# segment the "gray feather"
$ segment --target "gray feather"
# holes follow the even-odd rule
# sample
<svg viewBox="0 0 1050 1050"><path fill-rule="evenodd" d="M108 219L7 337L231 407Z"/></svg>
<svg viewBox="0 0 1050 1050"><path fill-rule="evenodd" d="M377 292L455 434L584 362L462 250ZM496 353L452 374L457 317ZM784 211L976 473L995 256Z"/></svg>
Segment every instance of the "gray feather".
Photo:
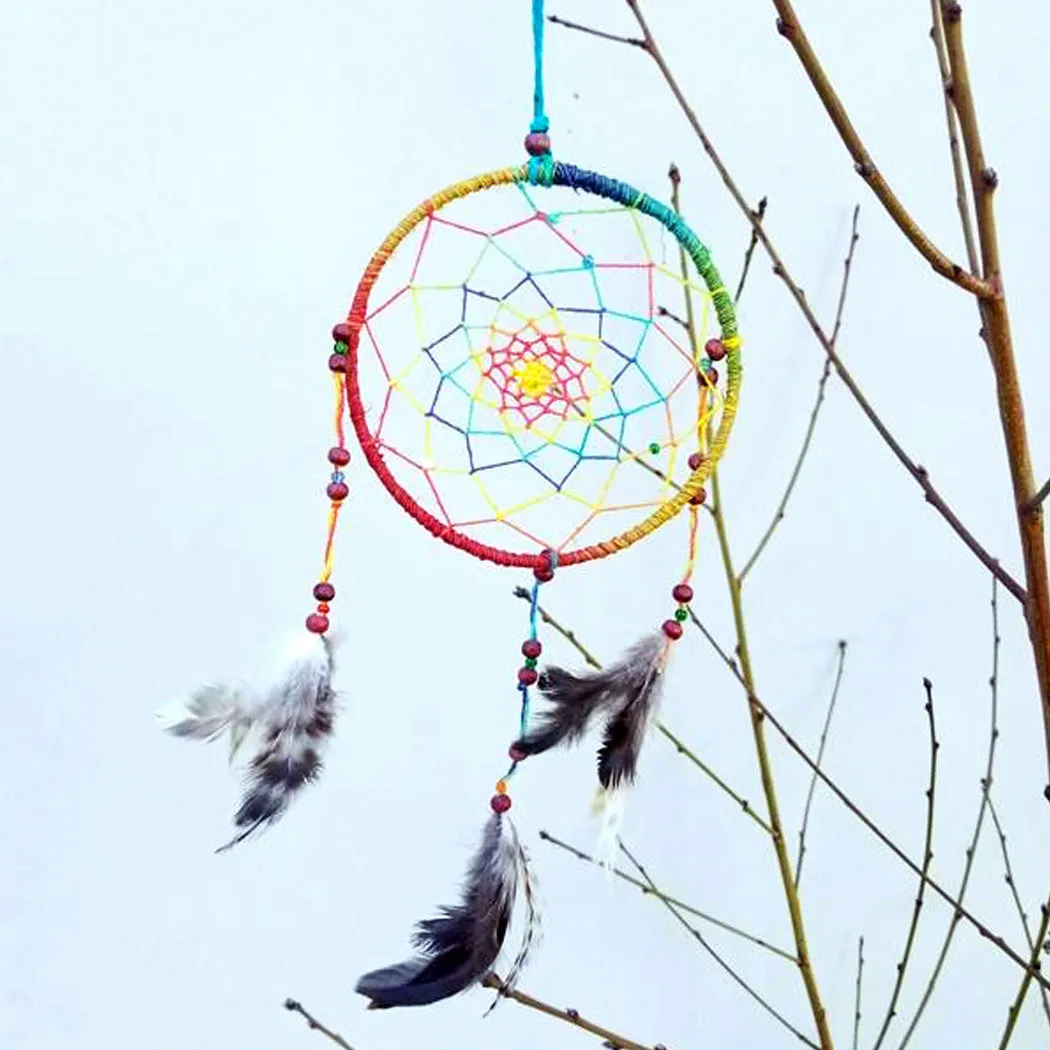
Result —
<svg viewBox="0 0 1050 1050"><path fill-rule="evenodd" d="M501 950L509 925L518 883L520 846L508 818L494 814L486 825L482 841L472 861L460 904L443 908L439 917L419 922L412 941L420 954L410 960L365 974L358 981L354 989L371 1000L370 1009L427 1005L460 993L482 980L492 969Z"/></svg>
<svg viewBox="0 0 1050 1050"><path fill-rule="evenodd" d="M619 698L618 706L606 723L601 746L598 753L598 775L600 783L608 790L614 790L623 783L633 783L636 776L642 746L657 711L662 691L663 679L662 663L667 641L662 632L646 639L633 650L636 658L632 663L630 675L625 675L625 688Z"/></svg>
<svg viewBox="0 0 1050 1050"><path fill-rule="evenodd" d="M334 644L326 637L320 636L316 647L309 655L293 663L281 681L260 696L248 697L238 688L212 684L195 692L188 702L185 717L167 728L170 733L183 738L210 741L228 733L230 761L250 736L255 746L246 764L244 794L233 819L239 833L217 852L223 852L281 817L302 788L316 779L322 769L322 752L332 735L337 697L332 685Z"/></svg>
<svg viewBox="0 0 1050 1050"><path fill-rule="evenodd" d="M597 671L575 674L558 667L546 667L538 681L540 693L550 706L536 717L534 725L513 746L526 755L534 755L557 746L576 744L597 716L605 720L603 744L599 754L599 778L604 786L633 779L642 742L658 701L662 677L660 666L667 640L660 631L644 638L631 647L619 662Z"/></svg>

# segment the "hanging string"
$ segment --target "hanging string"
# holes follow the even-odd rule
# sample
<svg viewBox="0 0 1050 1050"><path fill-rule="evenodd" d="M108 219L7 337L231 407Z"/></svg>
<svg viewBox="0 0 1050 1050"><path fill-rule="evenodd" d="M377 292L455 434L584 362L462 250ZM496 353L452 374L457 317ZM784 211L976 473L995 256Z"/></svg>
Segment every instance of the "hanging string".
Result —
<svg viewBox="0 0 1050 1050"><path fill-rule="evenodd" d="M533 0L532 6L533 18L534 66L534 112L530 131L536 133L545 133L549 131L549 120L546 114L543 77L543 57L545 18L544 11L544 0Z"/></svg>
<svg viewBox="0 0 1050 1050"><path fill-rule="evenodd" d="M554 163L550 148L549 128L550 122L545 110L545 97L543 75L545 12L543 0L532 0L532 18L534 65L533 117L524 145L530 157L528 165L528 176L530 183L548 185L553 184Z"/></svg>

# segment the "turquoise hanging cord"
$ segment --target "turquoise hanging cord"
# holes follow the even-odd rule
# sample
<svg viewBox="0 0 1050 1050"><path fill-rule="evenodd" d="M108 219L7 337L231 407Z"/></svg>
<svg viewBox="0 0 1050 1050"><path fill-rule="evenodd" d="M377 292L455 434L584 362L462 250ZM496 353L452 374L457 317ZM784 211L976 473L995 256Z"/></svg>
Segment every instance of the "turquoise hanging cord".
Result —
<svg viewBox="0 0 1050 1050"><path fill-rule="evenodd" d="M530 597L529 626L529 639L534 641L538 639L539 598L541 582L538 578L534 581ZM521 703L519 721L519 734L523 739L527 733L531 705L530 702L529 687L521 682L518 687L521 697ZM552 549L547 552L549 554L552 571L556 571L558 564L558 552ZM509 779L515 772L520 764L518 760L513 760L508 770L504 775L504 779Z"/></svg>
<svg viewBox="0 0 1050 1050"><path fill-rule="evenodd" d="M549 131L549 120L545 112L545 105L543 75L543 57L545 21L544 12L544 0L532 0L533 18L534 64L534 113L530 131L534 133L545 133Z"/></svg>
<svg viewBox="0 0 1050 1050"><path fill-rule="evenodd" d="M530 135L526 142L531 154L528 165L528 177L531 184L551 185L553 181L554 163L547 138L546 148L537 153L528 145L540 136L546 137L550 126L549 119L545 111L545 98L543 78L543 60L545 19L544 0L532 0L532 21L534 52L534 76L533 117L530 127Z"/></svg>

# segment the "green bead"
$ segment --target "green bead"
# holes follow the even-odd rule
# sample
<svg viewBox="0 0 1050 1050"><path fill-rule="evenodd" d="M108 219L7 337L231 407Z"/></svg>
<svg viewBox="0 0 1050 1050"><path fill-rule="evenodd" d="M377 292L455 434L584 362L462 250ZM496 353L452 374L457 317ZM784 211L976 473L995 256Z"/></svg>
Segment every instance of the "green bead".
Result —
<svg viewBox="0 0 1050 1050"><path fill-rule="evenodd" d="M537 665L537 658L525 658L525 666L531 669L535 669Z"/></svg>
<svg viewBox="0 0 1050 1050"><path fill-rule="evenodd" d="M711 370L712 366L712 362L709 358L705 357L700 360L700 368L703 373L707 373Z"/></svg>
<svg viewBox="0 0 1050 1050"><path fill-rule="evenodd" d="M661 447L659 443L654 441L649 446L649 452L654 455L659 454Z"/></svg>
<svg viewBox="0 0 1050 1050"><path fill-rule="evenodd" d="M688 619L688 610L682 606L674 612L675 619L680 622L683 622Z"/></svg>

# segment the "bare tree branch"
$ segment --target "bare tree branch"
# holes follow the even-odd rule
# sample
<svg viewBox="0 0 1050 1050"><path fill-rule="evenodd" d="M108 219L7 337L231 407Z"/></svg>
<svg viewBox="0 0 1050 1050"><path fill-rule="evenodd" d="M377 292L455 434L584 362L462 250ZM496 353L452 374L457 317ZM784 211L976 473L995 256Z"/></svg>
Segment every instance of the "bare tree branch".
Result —
<svg viewBox="0 0 1050 1050"><path fill-rule="evenodd" d="M1041 965L1040 952L1050 930L1050 899L1041 906L1041 921L1035 939L1038 946L1032 950L1029 967L1024 975L1016 996L1008 1011L1008 1020L998 1050L1007 1050L1013 1034L1034 975L1039 971Z"/></svg>
<svg viewBox="0 0 1050 1050"><path fill-rule="evenodd" d="M972 219L966 187L964 166L961 153L957 117L952 99L952 82L944 36L944 31L940 0L931 0L931 14L932 22L930 35L935 49L941 81L957 205L966 248L969 267L972 274L980 271Z"/></svg>
<svg viewBox="0 0 1050 1050"><path fill-rule="evenodd" d="M864 966L864 938L860 935L858 943L857 974L855 988L854 1023L853 1033L852 1050L858 1050L860 1024L862 1016L861 1011L863 970Z"/></svg>
<svg viewBox="0 0 1050 1050"><path fill-rule="evenodd" d="M330 1041L345 1050L354 1050L345 1040L342 1036L327 1027L312 1016L298 1001L288 997L283 1004L285 1009L291 1012L297 1013L302 1016L311 1030L318 1031Z"/></svg>
<svg viewBox="0 0 1050 1050"><path fill-rule="evenodd" d="M801 448L784 493L771 522L739 575L741 585L767 546L773 534L785 516L786 508L798 480L812 441L819 415L824 402L826 388L831 369L831 358L826 358L818 385L816 398ZM829 340L832 347L836 346L841 326L854 253L859 237L858 229L859 205L853 211L851 239L845 260L834 326Z"/></svg>
<svg viewBox="0 0 1050 1050"><path fill-rule="evenodd" d="M780 1013L727 963L707 941L701 933L684 919L675 905L665 898L661 900L676 919L727 974L753 999L767 1012L802 1042L815 1050L820 1050L819 1046L793 1025ZM644 880L653 886L645 869L634 857L621 840L620 847Z"/></svg>
<svg viewBox="0 0 1050 1050"><path fill-rule="evenodd" d="M962 917L960 909L967 891L988 805L999 733L998 724L998 692L997 688L1000 645L1001 640L998 627L997 583L993 578L991 600L993 635L992 673L989 681L991 690L990 723L985 773L980 782L981 797L971 841L966 851L964 868L956 898L958 905L951 919L945 939L917 1009L900 1045L900 1050L907 1046L932 996Z"/></svg>
<svg viewBox="0 0 1050 1050"><path fill-rule="evenodd" d="M1046 482L1022 508L1023 514L1030 514L1040 507L1050 496L1050 477Z"/></svg>
<svg viewBox="0 0 1050 1050"><path fill-rule="evenodd" d="M1030 923L1018 891L1008 850L1006 836L993 799L989 794L989 812L995 826L1005 867L1005 881L1009 888L1016 907L1030 952L1037 958L1039 949L1037 940L1033 939ZM1050 1024L1050 995L1045 987L1040 986L1042 1005L1048 1024Z"/></svg>
<svg viewBox="0 0 1050 1050"><path fill-rule="evenodd" d="M618 868L614 867L609 869L616 877L638 888L646 895L672 905L680 911L694 916L710 924L744 939L792 963L796 961L791 953L775 946L761 938L698 909L662 891L651 881L643 881ZM540 839L561 849L585 863L601 867L600 862L591 855L555 837L545 830L540 830L539 835Z"/></svg>
<svg viewBox="0 0 1050 1050"><path fill-rule="evenodd" d="M984 547L963 524L935 487L926 469L912 459L882 421L837 353L809 305L804 292L795 280L725 165L673 75L642 14L637 0L627 0L644 34L644 51L652 58L705 151L713 163L730 195L751 224L753 232L773 263L774 273L783 281L838 375L858 406L900 463L922 489L926 500L944 519L956 534L986 568L1023 604L1028 600L1025 590Z"/></svg>
<svg viewBox="0 0 1050 1050"><path fill-rule="evenodd" d="M918 889L902 955L897 967L897 974L889 1004L873 1050L879 1050L892 1022L897 1014L896 1008L903 985L908 964L910 960L924 901L926 882L933 857L932 847L936 793L937 758L940 746L937 738L933 699L932 684L928 678L923 682L926 693L925 709L928 721L930 754L929 767L929 782L926 794L926 813L925 834L922 869Z"/></svg>
<svg viewBox="0 0 1050 1050"><path fill-rule="evenodd" d="M819 743L816 759L816 769L821 767L831 722L834 712L842 680L847 649L846 640L840 640L838 644L838 654L836 675ZM811 779L804 808L799 837L799 847L794 878L796 888L800 883L803 861L806 850L805 842L811 808L818 777L814 773Z"/></svg>
<svg viewBox="0 0 1050 1050"><path fill-rule="evenodd" d="M496 973L488 975L481 983L485 987L499 991L503 996L528 1008L566 1022L603 1040L603 1045L611 1050L665 1050L659 1043L656 1047L638 1043L584 1018L573 1008L559 1008L514 988L508 988Z"/></svg>
<svg viewBox="0 0 1050 1050"><path fill-rule="evenodd" d="M987 298L995 294L990 284L951 260L932 243L898 199L878 169L851 121L810 43L789 0L772 0L778 14L777 31L790 42L825 109L854 161L856 171L870 187L889 215L913 245L937 273L978 296ZM635 8L637 0L627 0L630 7Z"/></svg>

